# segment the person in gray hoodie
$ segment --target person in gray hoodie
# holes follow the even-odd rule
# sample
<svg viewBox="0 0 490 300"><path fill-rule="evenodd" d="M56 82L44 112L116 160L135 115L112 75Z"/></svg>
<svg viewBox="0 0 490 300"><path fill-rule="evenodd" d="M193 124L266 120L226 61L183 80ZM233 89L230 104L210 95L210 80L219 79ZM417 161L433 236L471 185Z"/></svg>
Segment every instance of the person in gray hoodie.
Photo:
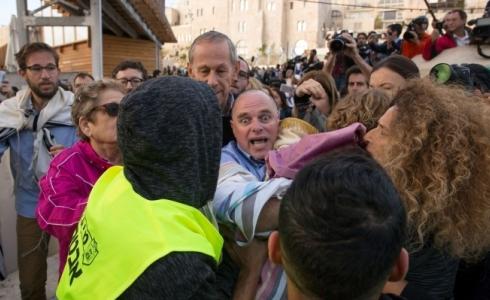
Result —
<svg viewBox="0 0 490 300"><path fill-rule="evenodd" d="M212 199L217 184L222 130L220 112L217 100L210 88L205 84L186 78L172 76L158 78L145 82L121 101L118 122L118 141L123 158L123 167L114 167L105 172L95 185L89 198L85 213L73 237L68 261L56 292L59 299L108 298L129 299L216 299L216 269L220 259L223 240L209 215L205 216L208 201ZM83 259L83 264L75 261Z"/></svg>

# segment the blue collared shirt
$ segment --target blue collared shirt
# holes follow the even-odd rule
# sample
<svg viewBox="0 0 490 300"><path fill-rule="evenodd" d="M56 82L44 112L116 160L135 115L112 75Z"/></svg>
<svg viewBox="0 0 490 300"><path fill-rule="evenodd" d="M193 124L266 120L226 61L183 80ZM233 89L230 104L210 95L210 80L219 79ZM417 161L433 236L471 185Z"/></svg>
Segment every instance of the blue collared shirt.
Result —
<svg viewBox="0 0 490 300"><path fill-rule="evenodd" d="M229 162L235 162L242 166L248 171L254 175L257 179L261 181L265 180L266 171L265 164L265 160L257 160L252 157L242 149L240 147L235 141L230 141L226 146L222 148L220 165Z"/></svg>

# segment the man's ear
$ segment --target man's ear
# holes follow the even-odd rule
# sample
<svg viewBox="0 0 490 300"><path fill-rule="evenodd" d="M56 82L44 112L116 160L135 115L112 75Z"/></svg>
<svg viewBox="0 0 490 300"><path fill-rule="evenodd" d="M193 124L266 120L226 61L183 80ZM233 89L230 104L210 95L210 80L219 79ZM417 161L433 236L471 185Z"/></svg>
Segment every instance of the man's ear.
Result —
<svg viewBox="0 0 490 300"><path fill-rule="evenodd" d="M238 58L236 62L235 61L234 70L234 74L232 83L236 82L238 80L238 76L240 69L240 61Z"/></svg>
<svg viewBox="0 0 490 300"><path fill-rule="evenodd" d="M24 80L26 75L26 70L20 69L18 71L18 75L22 77Z"/></svg>
<svg viewBox="0 0 490 300"><path fill-rule="evenodd" d="M193 73L192 68L190 62L188 62L187 65L187 70L189 77L193 78L193 75L192 77Z"/></svg>
<svg viewBox="0 0 490 300"><path fill-rule="evenodd" d="M275 264L282 265L282 260L281 253L279 236L279 232L277 231L273 231L270 235L268 241L268 251L269 259Z"/></svg>
<svg viewBox="0 0 490 300"><path fill-rule="evenodd" d="M396 260L392 270L389 278L388 281L394 282L399 281L404 279L409 267L409 255L406 249L402 248L398 257Z"/></svg>

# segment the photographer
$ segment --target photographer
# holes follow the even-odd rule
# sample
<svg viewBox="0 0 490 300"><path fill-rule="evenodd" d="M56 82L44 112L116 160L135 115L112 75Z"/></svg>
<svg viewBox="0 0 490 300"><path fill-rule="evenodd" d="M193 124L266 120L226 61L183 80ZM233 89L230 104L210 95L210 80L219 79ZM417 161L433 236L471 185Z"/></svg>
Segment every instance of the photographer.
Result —
<svg viewBox="0 0 490 300"><path fill-rule="evenodd" d="M470 43L471 30L465 26L467 18L467 14L463 10L457 9L449 12L444 18L444 23L443 25L446 33L442 35L440 33L441 26L435 20L432 24L434 29L431 34L431 40L425 43L422 55L425 60L430 60L446 49L467 45Z"/></svg>
<svg viewBox="0 0 490 300"><path fill-rule="evenodd" d="M304 120L312 125L321 132L326 131L326 119L339 99L339 95L335 86L335 83L332 77L328 74L322 71L312 71L307 73L306 73L299 83L295 91L294 99L295 105L293 116Z"/></svg>
<svg viewBox="0 0 490 300"><path fill-rule="evenodd" d="M379 42L380 34L379 34L375 31L370 31L367 38L367 43L370 51L367 59L367 63L371 66L373 66L380 61L385 57L384 55L371 50L371 49L370 45L373 44L377 45Z"/></svg>
<svg viewBox="0 0 490 300"><path fill-rule="evenodd" d="M394 53L399 55L402 42L400 35L403 27L399 24L392 24L387 27L386 36L386 41L379 45L374 43L369 44L372 50L378 53L382 54L386 56L390 55Z"/></svg>
<svg viewBox="0 0 490 300"><path fill-rule="evenodd" d="M407 31L403 34L403 42L401 48L401 54L406 57L410 59L419 54L422 54L425 43L432 38L426 31L428 27L428 21L427 17L423 16L419 16L413 20L407 27Z"/></svg>
<svg viewBox="0 0 490 300"><path fill-rule="evenodd" d="M362 32L358 33L356 38L357 46L360 55L364 60L368 59L371 50L368 44L368 37L366 33Z"/></svg>
<svg viewBox="0 0 490 300"><path fill-rule="evenodd" d="M342 91L346 85L346 73L347 69L356 64L368 79L371 72L371 67L361 56L356 42L352 36L345 31L329 42L329 47L330 51L327 56L323 67L323 71L333 76L335 80L337 89Z"/></svg>

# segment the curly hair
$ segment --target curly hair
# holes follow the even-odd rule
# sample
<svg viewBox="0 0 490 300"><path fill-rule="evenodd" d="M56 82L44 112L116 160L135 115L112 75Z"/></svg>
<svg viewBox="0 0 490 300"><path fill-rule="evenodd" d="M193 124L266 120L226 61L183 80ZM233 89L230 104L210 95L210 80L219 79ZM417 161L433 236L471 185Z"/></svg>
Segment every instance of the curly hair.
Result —
<svg viewBox="0 0 490 300"><path fill-rule="evenodd" d="M85 117L90 120L92 120L91 117L93 111L99 101L99 97L101 93L107 90L113 90L121 92L123 94L125 94L124 87L116 81L109 79L105 79L90 83L86 85L79 89L75 96L75 100L73 104L71 113L73 122L77 130L78 136L83 140L90 140L82 131L80 127L80 118Z"/></svg>
<svg viewBox="0 0 490 300"><path fill-rule="evenodd" d="M473 260L489 249L490 239L488 232L490 225L490 121L488 115L488 105L479 98L466 94L460 87L436 86L427 80L411 80L394 101L396 112L395 120L391 124L390 135L393 139L386 153L388 158L384 165L401 194L407 209L412 243L410 247L420 248L427 242L453 256Z"/></svg>
<svg viewBox="0 0 490 300"><path fill-rule="evenodd" d="M379 119L386 111L390 106L391 100L385 92L377 89L370 89L357 94L349 95L335 105L327 121L327 128L330 130L341 129L355 122L359 122L366 126L368 131L376 127Z"/></svg>

